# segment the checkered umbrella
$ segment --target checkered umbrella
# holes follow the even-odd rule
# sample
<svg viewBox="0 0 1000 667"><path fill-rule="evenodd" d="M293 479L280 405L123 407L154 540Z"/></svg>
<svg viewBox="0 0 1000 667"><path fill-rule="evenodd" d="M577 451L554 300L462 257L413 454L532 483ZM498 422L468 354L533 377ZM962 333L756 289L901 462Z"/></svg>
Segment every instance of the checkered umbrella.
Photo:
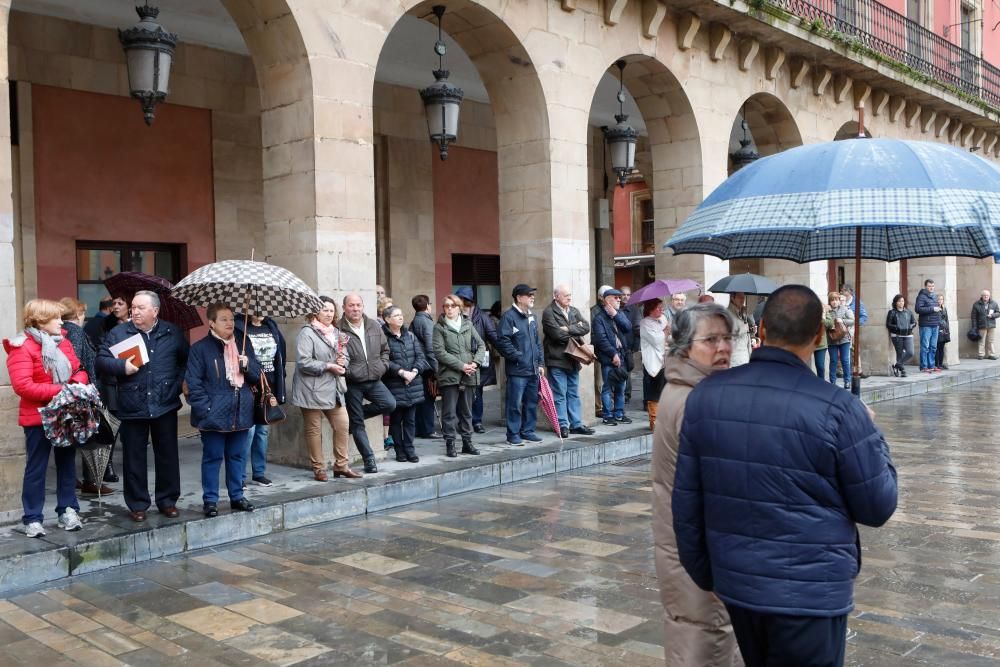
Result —
<svg viewBox="0 0 1000 667"><path fill-rule="evenodd" d="M207 307L215 303L224 303L235 311L240 311L249 307L257 315L273 317L295 317L318 312L323 307L316 293L300 279L287 269L266 263L246 260L225 260L200 267L178 283L170 293L175 297L194 306Z"/></svg>
<svg viewBox="0 0 1000 667"><path fill-rule="evenodd" d="M856 289L860 289L861 258L889 261L932 256L1000 257L1000 168L966 150L944 144L886 139L858 139L800 146L759 160L739 170L704 200L664 246L679 254L708 254L724 259L763 257L786 259L801 263L832 258L856 259ZM856 319L854 355L855 378L851 389L860 394L858 359L858 323Z"/></svg>

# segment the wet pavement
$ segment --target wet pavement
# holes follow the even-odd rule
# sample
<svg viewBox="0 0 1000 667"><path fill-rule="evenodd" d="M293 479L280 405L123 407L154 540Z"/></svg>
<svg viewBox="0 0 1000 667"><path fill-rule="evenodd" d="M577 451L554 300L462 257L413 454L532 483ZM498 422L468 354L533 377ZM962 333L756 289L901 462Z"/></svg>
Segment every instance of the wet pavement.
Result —
<svg viewBox="0 0 1000 667"><path fill-rule="evenodd" d="M662 635L650 529L648 458L573 471L301 529L75 578L0 599L0 665L370 665L662 665ZM848 665L1000 665L1000 487L993 464L1000 454L1000 379L875 406L900 474L900 510L883 529L863 529L864 561L850 623Z"/></svg>

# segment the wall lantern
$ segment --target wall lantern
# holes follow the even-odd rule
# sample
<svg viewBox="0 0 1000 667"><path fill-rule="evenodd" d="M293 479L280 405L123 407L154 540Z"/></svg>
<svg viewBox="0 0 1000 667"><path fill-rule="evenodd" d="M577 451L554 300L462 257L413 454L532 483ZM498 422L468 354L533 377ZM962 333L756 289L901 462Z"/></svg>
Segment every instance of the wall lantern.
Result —
<svg viewBox="0 0 1000 667"><path fill-rule="evenodd" d="M163 101L167 97L170 69L178 38L176 34L165 31L155 20L159 13L159 8L148 6L148 0L144 6L135 8L140 20L134 27L124 30L119 30L119 38L126 55L130 94L141 102L146 124L153 125L155 105Z"/></svg>
<svg viewBox="0 0 1000 667"><path fill-rule="evenodd" d="M619 60L615 63L619 70L619 90L617 96L619 104L619 114L614 115L618 124L607 130L605 136L611 151L611 157L612 167L618 175L618 182L620 187L624 187L627 176L634 170L637 138L637 131L627 123L628 118L623 109L625 98L623 87L623 72L627 63L623 60Z"/></svg>
<svg viewBox="0 0 1000 667"><path fill-rule="evenodd" d="M734 173L744 167L754 162L761 157L751 146L753 140L747 137L748 129L748 124L745 115L746 111L744 102L741 112L741 125L743 133L743 137L740 141L740 148L736 151L730 154L733 164Z"/></svg>
<svg viewBox="0 0 1000 667"><path fill-rule="evenodd" d="M438 20L438 38L434 45L434 51L439 59L438 69L432 71L437 82L419 91L425 107L430 140L438 145L441 161L448 159L448 144L456 140L457 135L460 105L464 96L463 90L446 82L450 73L443 68L443 57L448 49L443 41L441 25L446 8L442 5L435 5L432 9Z"/></svg>

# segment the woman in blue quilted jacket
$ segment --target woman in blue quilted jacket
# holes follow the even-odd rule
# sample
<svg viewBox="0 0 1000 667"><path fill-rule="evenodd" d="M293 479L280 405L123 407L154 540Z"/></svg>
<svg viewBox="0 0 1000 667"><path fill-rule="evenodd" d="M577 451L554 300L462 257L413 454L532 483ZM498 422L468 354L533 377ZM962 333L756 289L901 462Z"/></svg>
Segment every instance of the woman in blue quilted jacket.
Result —
<svg viewBox="0 0 1000 667"><path fill-rule="evenodd" d="M189 388L188 401L191 407L191 424L200 431L203 448L201 471L205 517L216 517L218 512L220 464L225 460L225 477L231 510L252 512L255 508L244 496L242 485L245 463L244 458L248 430L253 424L253 397L250 387L260 381L260 366L250 343L234 336L235 318L232 309L222 304L214 304L208 308L209 334L192 346L189 354L185 379Z"/></svg>

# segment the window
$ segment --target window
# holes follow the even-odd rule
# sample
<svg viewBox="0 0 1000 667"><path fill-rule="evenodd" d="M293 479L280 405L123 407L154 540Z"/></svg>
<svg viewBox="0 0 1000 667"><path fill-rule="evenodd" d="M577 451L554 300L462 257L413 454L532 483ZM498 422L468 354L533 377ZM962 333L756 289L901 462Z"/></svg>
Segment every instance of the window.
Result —
<svg viewBox="0 0 1000 667"><path fill-rule="evenodd" d="M108 293L103 281L122 271L135 271L160 276L173 283L179 280L181 246L165 244L138 244L103 242L78 242L76 251L77 257L77 286L78 298L88 305L87 312L92 315L98 311L100 298Z"/></svg>
<svg viewBox="0 0 1000 667"><path fill-rule="evenodd" d="M631 241L632 254L655 254L654 221L654 211L651 190L638 190L631 193L630 197L631 215L631 228L632 232Z"/></svg>
<svg viewBox="0 0 1000 667"><path fill-rule="evenodd" d="M489 309L495 301L501 300L500 283L500 260L499 255L452 254L452 293L460 287L467 287L471 288L478 304L484 310Z"/></svg>

